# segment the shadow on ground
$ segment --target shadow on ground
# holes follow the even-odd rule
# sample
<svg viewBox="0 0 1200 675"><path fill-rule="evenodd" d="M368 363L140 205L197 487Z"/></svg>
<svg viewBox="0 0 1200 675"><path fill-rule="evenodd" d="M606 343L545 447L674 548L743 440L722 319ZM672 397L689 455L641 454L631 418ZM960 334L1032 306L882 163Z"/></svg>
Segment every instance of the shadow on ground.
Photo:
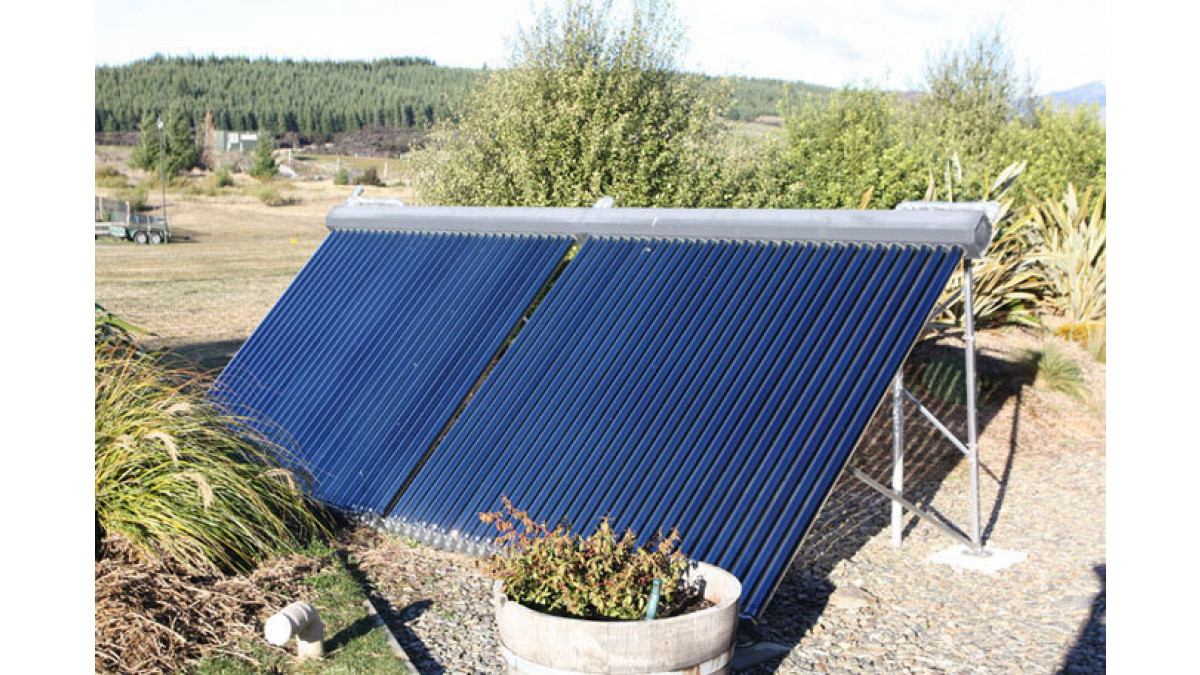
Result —
<svg viewBox="0 0 1200 675"><path fill-rule="evenodd" d="M368 616L359 619L330 638L325 641L325 649L328 654L335 651L356 639L368 634L376 627L373 617Z"/></svg>
<svg viewBox="0 0 1200 675"><path fill-rule="evenodd" d="M394 608L383 594L378 591L364 572L339 548L338 556L383 620L384 628L391 632L404 650L411 664L422 675L441 675L446 672L445 668L434 658L418 635L406 626L420 616L433 604L431 600L423 600L412 603L401 609ZM351 630L360 623L369 622L370 626L363 633L375 627L374 618L366 617L342 632ZM334 639L335 641L341 636L340 632Z"/></svg>
<svg viewBox="0 0 1200 675"><path fill-rule="evenodd" d="M227 340L164 346L163 352L167 359L181 366L200 371L215 377L230 362L245 340ZM150 341L147 345L152 349L157 347Z"/></svg>
<svg viewBox="0 0 1200 675"><path fill-rule="evenodd" d="M1101 589L1091 604L1091 612L1088 620L1060 669L1056 672L1066 675L1080 675L1088 673L1106 673L1106 564L1095 565L1094 570L1101 584Z"/></svg>
<svg viewBox="0 0 1200 675"><path fill-rule="evenodd" d="M847 470L852 465L887 487L891 485L893 440L892 398L889 390L859 442L847 468L836 483L779 587L755 624L743 626L741 641L768 640L791 650L812 630L825 610L836 588L828 577L839 562L852 558L868 541L890 526L890 500L869 488ZM940 514L931 505L946 479L966 458L910 404L906 402L904 433L904 497L958 533L968 538L969 520L968 513ZM981 482L994 481L1000 485L997 500L981 504L981 525L985 542L999 519L1015 456L1022 387L1033 382L1033 375L1023 365L977 353L976 360L980 386L976 420L980 436L1010 399L1017 402L1004 467L981 464ZM917 344L904 366L905 385L953 434L965 443L967 415L966 406L934 396L929 370L934 363L963 363L963 348L928 341ZM787 654L737 672L747 674L776 673ZM908 534L919 523L918 517L906 513L904 534Z"/></svg>

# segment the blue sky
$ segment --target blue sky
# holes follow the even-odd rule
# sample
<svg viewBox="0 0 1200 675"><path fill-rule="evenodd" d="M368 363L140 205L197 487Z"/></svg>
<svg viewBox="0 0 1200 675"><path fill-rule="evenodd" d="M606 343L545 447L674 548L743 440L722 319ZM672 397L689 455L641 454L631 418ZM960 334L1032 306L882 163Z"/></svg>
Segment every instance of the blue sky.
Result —
<svg viewBox="0 0 1200 675"><path fill-rule="evenodd" d="M1000 20L1020 66L1035 75L1039 91L1047 92L1105 79L1105 3L1079 0L1006 0L1000 3L971 0L728 0L724 2L676 0L677 13L688 28L689 46L685 61L690 68L717 75L732 74L793 79L834 86L867 80L893 89L915 88L928 54ZM473 67L504 64L506 39L531 20L534 4L527 0L347 0L340 2L305 0L209 0L204 3L166 1L96 0L95 61L102 64L123 63L155 54L230 54L317 59L365 59L404 55L427 56L442 64Z"/></svg>

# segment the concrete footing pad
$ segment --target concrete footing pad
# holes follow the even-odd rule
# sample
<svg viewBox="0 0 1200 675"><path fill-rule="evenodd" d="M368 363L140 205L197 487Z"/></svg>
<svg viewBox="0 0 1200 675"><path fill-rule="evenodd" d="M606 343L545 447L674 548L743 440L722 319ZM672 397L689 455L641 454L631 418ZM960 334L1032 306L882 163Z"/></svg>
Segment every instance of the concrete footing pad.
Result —
<svg viewBox="0 0 1200 675"><path fill-rule="evenodd" d="M1024 552L985 547L982 554L975 553L969 547L957 545L929 556L928 560L935 563L950 565L956 569L982 572L991 574L1024 561L1028 556Z"/></svg>

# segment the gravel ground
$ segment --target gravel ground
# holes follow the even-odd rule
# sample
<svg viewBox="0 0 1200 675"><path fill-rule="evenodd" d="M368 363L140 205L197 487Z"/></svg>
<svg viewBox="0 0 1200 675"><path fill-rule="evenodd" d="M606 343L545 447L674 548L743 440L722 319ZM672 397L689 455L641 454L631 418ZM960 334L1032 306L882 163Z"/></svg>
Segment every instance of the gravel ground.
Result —
<svg viewBox="0 0 1200 675"><path fill-rule="evenodd" d="M1035 387L1013 364L1021 349L1038 345L1030 334L1014 330L980 335L980 360L984 394L980 407L982 479L981 512L987 545L1028 554L1026 561L995 574L961 572L926 559L954 544L943 532L909 515L902 548L892 548L888 501L845 474L839 482L756 629L763 638L790 648L786 656L749 669L744 673L1088 673L1105 671L1105 369L1078 350L1073 354L1084 367L1089 392L1083 401ZM490 584L471 558L437 551L365 529L350 537L351 559L391 629L421 673L502 673L489 604ZM963 531L969 526L967 465L955 451L912 412L907 422L906 496ZM890 406L880 410L851 462L885 484L890 482ZM953 344L927 345L915 352L907 382L920 382L920 363L953 351ZM966 416L961 406L934 402L929 405L954 430L963 434Z"/></svg>

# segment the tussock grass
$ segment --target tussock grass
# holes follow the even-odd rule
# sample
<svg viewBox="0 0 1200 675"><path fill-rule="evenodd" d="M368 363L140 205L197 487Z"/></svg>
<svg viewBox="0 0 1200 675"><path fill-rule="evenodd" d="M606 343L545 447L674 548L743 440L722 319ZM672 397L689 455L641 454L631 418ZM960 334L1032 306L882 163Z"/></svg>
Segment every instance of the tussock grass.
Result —
<svg viewBox="0 0 1200 675"><path fill-rule="evenodd" d="M95 171L95 183L97 187L118 188L124 188L129 186L129 181L127 176L113 167L104 166L98 167Z"/></svg>
<svg viewBox="0 0 1200 675"><path fill-rule="evenodd" d="M294 199L284 194L278 185L269 183L258 189L255 193L259 200L265 205L270 207L285 206L295 203Z"/></svg>
<svg viewBox="0 0 1200 675"><path fill-rule="evenodd" d="M1086 389L1083 372L1079 363L1056 347L1047 344L1039 348L1025 350L1021 356L1026 369L1031 376L1035 387L1063 393L1081 400Z"/></svg>
<svg viewBox="0 0 1200 675"><path fill-rule="evenodd" d="M230 416L203 397L204 378L165 366L160 359L124 342L98 341L95 348L95 502L97 525L103 532L123 534L141 557L152 561L168 557L193 570L249 571L257 561L296 550L315 534L327 531L307 497L304 476L286 468L284 452L238 418Z"/></svg>
<svg viewBox="0 0 1200 675"><path fill-rule="evenodd" d="M235 183L231 172L228 167L222 166L203 178L193 177L188 177L182 188L182 193L186 196L199 196L216 197L222 194L223 188L235 187Z"/></svg>
<svg viewBox="0 0 1200 675"><path fill-rule="evenodd" d="M220 190L210 178L205 180L192 182L182 191L184 195L190 197L202 196L215 197L220 194Z"/></svg>
<svg viewBox="0 0 1200 675"><path fill-rule="evenodd" d="M1054 330L1054 334L1079 344L1084 347L1093 358L1101 363L1106 363L1106 320L1066 324Z"/></svg>
<svg viewBox="0 0 1200 675"><path fill-rule="evenodd" d="M226 166L219 166L215 171L211 178L213 186L217 188L231 187L235 185L230 169Z"/></svg>

